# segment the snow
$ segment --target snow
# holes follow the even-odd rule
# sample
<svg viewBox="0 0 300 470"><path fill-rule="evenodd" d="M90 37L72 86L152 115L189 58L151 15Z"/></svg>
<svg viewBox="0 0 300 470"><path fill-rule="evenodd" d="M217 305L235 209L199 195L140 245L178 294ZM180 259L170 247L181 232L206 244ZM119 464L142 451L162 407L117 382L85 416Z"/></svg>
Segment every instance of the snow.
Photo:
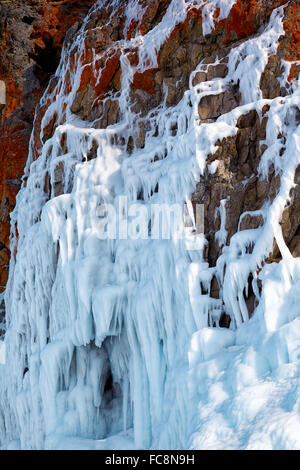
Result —
<svg viewBox="0 0 300 470"><path fill-rule="evenodd" d="M16 261L11 260L9 281L6 293L7 327L4 343L0 342L0 444L2 448L91 449L154 448L299 449L300 349L300 260L291 256L282 236L280 220L294 184L294 173L300 161L300 132L292 110L300 105L300 91L294 83L290 96L263 101L258 85L269 55L276 53L282 27L283 7L275 10L262 34L232 49L228 57L229 72L226 77L192 86L193 75L208 66L201 63L191 76L190 87L178 105L170 109L163 103L143 119L150 122L144 149L134 149L130 157L126 150L129 137L133 134L141 117L134 115L129 106L129 86L135 73L155 64L159 48L177 23L184 20L188 6L203 6L204 34L211 32L213 12L220 7L220 18L225 17L235 2L221 0L202 2L173 0L162 22L146 35L125 42L121 55L122 90L119 102L122 116L119 123L102 130L72 115L71 106L80 82L86 22L71 46L77 53L70 94L65 92L66 75L70 67L70 51L64 50L57 74L58 82L54 91L45 93L42 104L49 98L52 102L43 119L41 133L55 112L62 123L43 147L38 159L33 161L32 142L25 172L27 180L17 197L17 204L12 216L12 253L17 246ZM277 196L261 209L265 225L254 230L238 231L226 246L226 199L220 204L221 229L215 236L223 250L215 268L209 267L202 255L206 241L201 233L194 236L198 250L191 249L191 235L178 240L172 232L170 240L117 238L113 240L99 238L99 204L112 204L121 215L125 211L119 198L126 196L128 206L137 202L148 210L152 204L191 204L190 199L206 166L206 157L217 149L215 142L237 134L237 118L254 108L261 115L264 104L269 104L266 142L268 149L263 155L259 169L262 179L272 164L282 180ZM229 84L239 82L243 100L242 105L212 123L199 124L198 103L203 96L223 92ZM63 161L65 194L47 200L42 183L47 172L53 176L58 163ZM249 277L253 277L252 285L258 304L250 320L245 301ZM282 255L281 263L264 265L264 261L271 251L274 237ZM221 300L210 298L206 293L215 275L221 286ZM126 53L138 45L141 66L131 67ZM220 328L219 321L223 308L231 318L230 329ZM128 1L126 26L139 14ZM86 156L95 141L97 145L97 157L87 163ZM63 154L59 142L65 134L69 153ZM285 152L280 156L282 145L279 134L286 137ZM174 122L178 129L175 137L170 130ZM14 231L18 226L18 241Z"/></svg>

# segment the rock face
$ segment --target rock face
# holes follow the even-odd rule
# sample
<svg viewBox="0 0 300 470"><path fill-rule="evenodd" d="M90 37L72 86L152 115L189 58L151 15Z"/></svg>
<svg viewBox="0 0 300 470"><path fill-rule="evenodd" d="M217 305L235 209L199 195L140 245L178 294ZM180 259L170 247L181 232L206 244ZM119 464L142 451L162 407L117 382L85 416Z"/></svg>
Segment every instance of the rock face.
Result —
<svg viewBox="0 0 300 470"><path fill-rule="evenodd" d="M59 62L61 48L67 31L71 26L73 32L78 29L89 8L93 4L93 0L82 1L78 0L72 1L65 0L61 1L17 0L0 2L0 52L1 56L0 71L0 138L1 143L0 154L0 293L5 287L7 279L10 254L9 247L10 217L9 215L15 204L15 198L21 184L21 180L28 154L29 140L33 125L35 108L41 97L48 83L50 77L55 71ZM4 84L6 89L4 98Z"/></svg>
<svg viewBox="0 0 300 470"><path fill-rule="evenodd" d="M5 288L10 253L9 249L10 213L14 206L28 152L29 139L33 125L34 111L51 76L55 71L59 60L61 47L67 30L71 27L70 36L75 33L93 1L67 1L57 2L19 1L2 3L0 7L0 45L1 55L0 76L6 87L6 104L3 110L3 84L1 90L1 114L0 227L1 258L0 263L0 290ZM169 87L165 102L171 106L179 102L187 88L190 74L202 59L206 64L213 63L217 57L226 57L231 48L247 38L252 37L268 20L273 9L285 3L280 0L271 3L263 0L244 1L238 0L233 6L228 17L218 20L219 10L214 11L214 29L207 37L202 30L201 9L191 8L183 23L177 25L158 51L158 64L142 73L136 71L132 83L132 94L133 110L143 116L163 100L165 86ZM120 55L119 40L132 38L137 34L145 35L161 21L171 0L151 1L138 2L141 15L127 25L125 19L126 4L121 5L110 19L112 7L104 2L101 12L91 19L87 27L90 31L86 44L86 65L90 61L93 48L104 55L96 64L97 71L102 69L101 78L97 83L91 64L87 65L81 77L81 83L72 106L72 111L81 118L93 121L98 118L97 127L105 127L118 121L118 101L103 98L120 90ZM261 79L262 97L270 99L287 94L285 88L281 88L278 79L282 74L281 60L286 60L292 63L288 79L296 78L299 67L295 62L299 59L299 11L296 1L291 1L285 11L285 35L281 38L277 55L271 56ZM214 119L236 107L240 101L239 89L230 89L217 95L204 96L200 103L199 115L202 120ZM250 144L248 131L244 129L238 136L239 157L232 164L234 173L249 177L253 170L249 164L247 150ZM226 61L215 65L208 65L205 72L198 72L194 78L194 84L212 80L217 77L225 77L227 73ZM35 151L37 156L39 145L39 124L47 105L37 110L37 122L35 128ZM137 147L144 147L145 124L140 122L135 140ZM137 48L128 55L132 65L138 65ZM48 124L46 138L51 136L57 122ZM234 233L237 223L232 221L230 233Z"/></svg>
<svg viewBox="0 0 300 470"><path fill-rule="evenodd" d="M164 99L167 106L175 106L182 98L188 88L191 74L201 62L201 69L195 72L192 79L193 86L203 87L215 80L225 79L228 73L228 55L232 49L257 36L262 28L266 26L273 11L285 4L284 0L269 1L263 0L236 0L226 18L220 19L218 9L213 12L213 26L209 34L203 31L203 9L190 7L183 21L176 24L157 52L157 62L145 70L139 71L140 60L138 47L129 49L127 57L134 70L130 90L131 110L142 118L136 122L136 132L128 139L127 150L144 147L146 134L151 126L144 118L150 111L161 104ZM209 243L206 250L206 258L210 266L214 267L224 245L228 244L235 231L256 228L263 223L261 214L252 216L247 213L259 211L266 202L274 199L280 184L280 176L272 169L266 179L262 179L259 173L259 163L267 147L265 143L269 104L265 103L261 113L253 110L240 117L237 123L238 133L217 143L218 150L207 159L212 167L216 162L216 170L213 174L207 169L192 197L193 204L205 204L205 234ZM84 69L80 77L80 84L74 96L71 111L81 119L93 123L94 128L103 128L116 124L120 119L118 96L122 90L120 60L122 40L145 35L162 20L171 1L166 0L152 2L142 1L138 2L141 13L128 24L126 20L126 5L121 3L117 8L104 1L100 13L92 15L86 27L85 51L82 57ZM287 95L300 70L299 21L299 9L296 1L290 1L284 11L284 34L280 36L276 53L269 56L265 67L261 74L257 97L270 100ZM238 84L227 83L226 90L217 93L205 94L198 104L200 123L211 123L244 103ZM65 115L58 120L55 114L40 135L42 118L52 101L48 101L38 108L32 149L34 158L38 158L43 144L52 137L56 127L64 122ZM297 216L297 188L293 193L292 202L282 223L286 242L293 245L293 235L297 236L300 220ZM215 217L222 200L226 201L226 224L227 238L220 245L216 239L216 234L220 228L220 217ZM56 195L63 193L61 176L54 182ZM274 241L274 252L270 254L270 260L277 259L280 255ZM97 149L90 149L87 159L95 158ZM76 48L70 61L71 67L76 63ZM97 52L97 62L92 62L93 50ZM49 85L54 89L57 81L54 77ZM295 110L295 120L299 122L299 110ZM212 289L216 296L216 280L214 279ZM285 81L285 64L290 68ZM69 94L70 88L67 82L65 92ZM55 173L60 175L63 170L59 167ZM282 137L282 152L284 152L284 137ZM176 136L176 127L172 131Z"/></svg>
<svg viewBox="0 0 300 470"><path fill-rule="evenodd" d="M215 1L139 0L102 0L92 9L79 30L77 23L91 2L15 2L13 10L3 4L0 48L4 59L0 67L0 78L6 85L6 106L2 109L0 223L0 260L2 289L6 283L9 254L9 215L19 188L32 127L28 161L11 226L12 255L7 293L9 354L18 358L12 379L0 389L0 435L12 440L19 439L24 447L41 447L53 433L99 439L121 431L121 418L134 427L136 445L141 448L150 446L155 438L174 446L169 435L156 437L162 421L181 430L191 426L183 405L170 409L166 403L170 396L185 402L185 379L175 380L177 355L198 328L238 326L250 318L261 297L262 283L259 274L266 264L299 255L300 220L299 163L293 143L300 120L299 100L296 93L299 71L299 6L296 0L229 0L217 8ZM172 241L168 246L127 244L121 239L110 245L94 236L97 203L114 202L121 194L144 207L158 200L170 204L187 200L196 215L196 204L204 205L204 233L198 261ZM55 76L63 36L70 25L62 57ZM16 412L13 403L18 392L21 397ZM185 445L179 430L176 445ZM39 99L47 83L47 93Z"/></svg>

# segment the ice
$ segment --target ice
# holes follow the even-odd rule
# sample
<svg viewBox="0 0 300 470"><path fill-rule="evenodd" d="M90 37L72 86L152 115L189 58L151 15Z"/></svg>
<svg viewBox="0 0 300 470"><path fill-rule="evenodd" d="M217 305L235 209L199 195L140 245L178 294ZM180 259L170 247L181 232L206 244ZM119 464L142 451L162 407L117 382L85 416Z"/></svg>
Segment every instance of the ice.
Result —
<svg viewBox="0 0 300 470"><path fill-rule="evenodd" d="M223 349L235 344L235 336L234 332L228 329L206 328L202 328L192 336L190 352L189 353L189 361L191 364L206 360L218 353Z"/></svg>
<svg viewBox="0 0 300 470"><path fill-rule="evenodd" d="M226 221L226 199L224 199L220 201L220 206L218 209L220 216L221 221L220 226L220 230L215 234L215 238L218 242L219 246L224 246L226 243L227 238Z"/></svg>
<svg viewBox="0 0 300 470"><path fill-rule="evenodd" d="M220 8L220 19L226 17L235 1L193 1L173 0L160 24L147 34L122 42L121 69L122 92L118 98L122 115L118 123L103 129L72 114L71 106L80 81L88 16L69 49L64 49L56 75L58 81L54 91L46 91L41 103L52 102L42 121L41 134L55 113L60 124L44 145L37 159L33 158L32 138L23 183L12 217L11 245L17 256L11 259L9 280L6 292L7 326L4 343L0 341L0 444L2 448L45 449L200 448L299 448L300 425L299 418L300 392L299 372L300 344L300 259L293 258L283 239L280 223L282 214L289 200L300 153L300 133L295 111L300 105L300 93L295 80L287 97L264 100L258 87L269 56L276 53L279 38L283 33L283 6L274 11L267 26L255 37L233 48L228 56L228 76L192 86L192 78L196 72L208 67L201 62L191 76L190 86L177 106L167 108L165 101L144 118L134 115L129 106L129 90L134 73L155 65L159 48L176 24L183 21L189 7L203 7L203 32L208 35L214 25L212 20L215 9ZM260 178L265 178L272 164L282 180L276 197L258 212L242 214L262 215L264 223L259 229L237 231L227 246L226 200L222 200L219 209L221 226L215 237L223 251L215 267L209 267L202 255L206 242L204 234L188 234L180 241L171 229L170 239L127 239L125 217L116 229L120 236L113 240L99 236L99 205L111 204L121 216L130 205L137 202L143 214L154 204L163 204L165 213L168 206L187 203L191 221L191 197L207 166L206 157L217 150L217 141L237 135L237 119L254 108L261 117L264 104L269 104L266 138L268 149L263 155L259 167ZM199 124L198 103L204 95L222 93L230 84L240 82L242 105L213 122ZM64 163L63 194L55 197L53 184L49 195L45 194L43 184L47 171L53 183L56 169L60 163ZM134 136L140 119L150 122L143 149L134 148L130 156L127 151L129 137ZM127 4L125 30L132 20L140 17L144 12L131 1ZM264 265L275 238L282 257L281 263ZM250 280L256 299L256 310L250 320L246 303ZM207 295L214 275L220 284L220 300ZM131 66L126 54L136 46L139 50L140 65ZM230 329L219 327L222 312L231 317ZM95 158L87 162L87 154L95 143L97 148ZM70 67L71 51L77 51L75 67ZM281 86L287 85L288 69L286 64ZM67 154L60 146L62 135L66 138ZM67 76L71 82L71 92L66 92ZM104 0L96 3L94 11L105 4ZM177 125L177 135L171 133L172 125ZM216 162L208 171L216 171ZM285 152L281 152L285 138Z"/></svg>
<svg viewBox="0 0 300 470"><path fill-rule="evenodd" d="M0 364L3 365L5 364L5 343L2 341L0 341Z"/></svg>
<svg viewBox="0 0 300 470"><path fill-rule="evenodd" d="M231 9L236 2L237 4L237 0L208 0L210 1L202 2L203 6L203 10L202 14L203 24L202 26L204 35L211 33L215 26L215 21L219 21L223 19L228 17ZM219 15L218 13L217 20L214 14L218 12L216 11L219 10Z"/></svg>

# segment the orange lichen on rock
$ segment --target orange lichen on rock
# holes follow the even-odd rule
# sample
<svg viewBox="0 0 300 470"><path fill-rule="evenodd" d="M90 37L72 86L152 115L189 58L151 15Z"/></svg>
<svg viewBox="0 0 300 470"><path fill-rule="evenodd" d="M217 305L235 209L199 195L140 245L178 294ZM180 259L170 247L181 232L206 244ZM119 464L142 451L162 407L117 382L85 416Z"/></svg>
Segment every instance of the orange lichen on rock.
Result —
<svg viewBox="0 0 300 470"><path fill-rule="evenodd" d="M202 22L202 8L200 8L192 7L188 9L187 14L185 20L181 23L176 25L172 31L170 35L170 39L173 40L184 39L185 34L187 26L193 18L195 18L200 22Z"/></svg>
<svg viewBox="0 0 300 470"><path fill-rule="evenodd" d="M257 30L259 25L261 25L263 21L267 21L274 9L286 3L285 0L272 0L272 2L264 0L238 0L233 6L228 17L224 19L215 22L216 29L224 29L226 33L224 44L228 44L233 41L238 39L239 40L254 34Z"/></svg>
<svg viewBox="0 0 300 470"><path fill-rule="evenodd" d="M155 83L154 79L157 69L150 68L152 69L148 69L141 73L137 72L134 76L133 80L133 84L135 88L140 89L151 95L155 94Z"/></svg>
<svg viewBox="0 0 300 470"><path fill-rule="evenodd" d="M95 95L98 99L103 97L113 80L120 68L120 51L112 49L93 64L90 63L84 66L81 76L78 92L83 92L86 88L88 84L93 87L95 91Z"/></svg>
<svg viewBox="0 0 300 470"><path fill-rule="evenodd" d="M97 96L98 96L106 91L118 70L120 66L120 52L115 52L114 50L114 54L109 57L105 60L105 64L101 71L101 72L98 84L96 86L96 92Z"/></svg>
<svg viewBox="0 0 300 470"><path fill-rule="evenodd" d="M11 125L1 134L1 149L0 154L1 160L0 183L0 293L5 287L8 275L9 253L10 211L14 208L16 196L19 189L19 182L24 169L25 158L23 149L28 148L28 143L31 129L24 129L22 123L18 125Z"/></svg>
<svg viewBox="0 0 300 470"><path fill-rule="evenodd" d="M225 34L224 44L227 45L232 41L239 40L249 37L257 31L259 26L268 21L273 10L281 6L286 5L284 15L283 26L286 34L280 38L279 47L279 54L284 60L295 62L300 60L300 10L298 0L293 0L287 3L285 0L274 0L271 2L264 0L237 0L230 12L228 18L220 20L215 20L215 24L216 30L224 30ZM299 75L299 66L292 64L289 79L291 80ZM217 17L217 12L214 13Z"/></svg>
<svg viewBox="0 0 300 470"><path fill-rule="evenodd" d="M46 48L50 41L52 41L52 46L61 48L66 32L74 23L83 19L84 11L86 12L88 7L94 3L94 0L84 0L86 1L78 0L73 1L67 0L63 0L59 2L50 2L52 1L45 2L37 9L41 19L36 26L34 24L32 31L32 37L35 38L35 43L42 48Z"/></svg>
<svg viewBox="0 0 300 470"><path fill-rule="evenodd" d="M138 30L141 35L145 35L152 27L155 22L159 21L161 17L164 13L171 2L171 0L152 0L150 3L148 0L144 0L143 4L144 8L144 13L141 19L138 24Z"/></svg>
<svg viewBox="0 0 300 470"><path fill-rule="evenodd" d="M295 79L297 79L300 73L300 65L296 64L291 64L290 72L288 77L288 81L290 82Z"/></svg>
<svg viewBox="0 0 300 470"><path fill-rule="evenodd" d="M214 11L213 16L213 18L217 19L219 17L220 13L220 8L218 8Z"/></svg>
<svg viewBox="0 0 300 470"><path fill-rule="evenodd" d="M300 10L299 3L295 1L291 1L288 5L285 10L285 15L283 24L285 32L285 36L286 42L282 41L281 47L285 47L285 59L291 61L300 60Z"/></svg>
<svg viewBox="0 0 300 470"><path fill-rule="evenodd" d="M285 35L282 39L280 44L279 49L282 53L284 58L286 61L295 62L300 60L300 10L298 1L294 0L290 1L285 10L285 15L283 24L285 32ZM293 79L298 77L300 70L299 65L295 64L292 64L288 80L290 81Z"/></svg>

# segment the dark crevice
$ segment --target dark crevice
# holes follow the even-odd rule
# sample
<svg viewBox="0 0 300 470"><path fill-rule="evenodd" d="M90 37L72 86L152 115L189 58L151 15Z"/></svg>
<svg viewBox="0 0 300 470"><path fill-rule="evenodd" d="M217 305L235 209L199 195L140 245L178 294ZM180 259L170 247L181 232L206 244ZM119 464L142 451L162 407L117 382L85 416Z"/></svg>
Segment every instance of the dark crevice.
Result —
<svg viewBox="0 0 300 470"><path fill-rule="evenodd" d="M34 22L35 18L33 17L28 16L24 16L22 19L22 23L23 22L29 25L30 25Z"/></svg>
<svg viewBox="0 0 300 470"><path fill-rule="evenodd" d="M246 289L244 289L244 296L246 304L248 310L249 318L251 318L256 307L257 301L256 302L256 297L254 292L252 282L253 284L253 276L254 275L250 274L248 280L248 291L246 296Z"/></svg>
<svg viewBox="0 0 300 470"><path fill-rule="evenodd" d="M36 69L35 74L42 84L45 86L48 82L51 75L54 74L59 64L60 59L61 49L53 44L53 39L49 34L45 34L42 38L45 47L43 48L36 46L34 52L28 56L35 61L36 65Z"/></svg>
<svg viewBox="0 0 300 470"><path fill-rule="evenodd" d="M113 380L112 375L110 369L109 371L104 388L104 393L111 392L113 387Z"/></svg>
<svg viewBox="0 0 300 470"><path fill-rule="evenodd" d="M152 21L151 28L152 29L158 24L160 23L165 14L170 3L171 3L170 0L165 0L159 4L157 11Z"/></svg>
<svg viewBox="0 0 300 470"><path fill-rule="evenodd" d="M229 328L231 323L231 317L225 313L222 313L221 318L220 316L219 326L222 328Z"/></svg>

